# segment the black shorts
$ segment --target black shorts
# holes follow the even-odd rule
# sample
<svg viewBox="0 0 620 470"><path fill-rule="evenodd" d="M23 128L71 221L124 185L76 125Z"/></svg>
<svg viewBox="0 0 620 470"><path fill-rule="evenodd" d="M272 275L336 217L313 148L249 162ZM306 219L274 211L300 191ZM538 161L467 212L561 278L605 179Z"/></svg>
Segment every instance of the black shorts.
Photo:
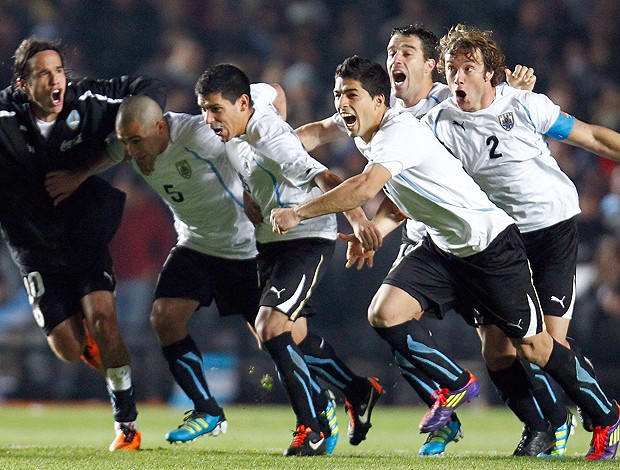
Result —
<svg viewBox="0 0 620 470"><path fill-rule="evenodd" d="M538 293L544 315L563 317L567 319L572 318L574 304L577 256L577 232L575 220L571 218L550 227L522 234L531 266L534 285Z"/></svg>
<svg viewBox="0 0 620 470"><path fill-rule="evenodd" d="M247 322L254 325L258 309L260 295L256 259L243 260L227 259L203 254L185 247L177 246L171 250L159 277L155 293L155 298L180 298L197 300L201 306L208 306L215 300L220 316L228 316L238 314L242 315Z"/></svg>
<svg viewBox="0 0 620 470"><path fill-rule="evenodd" d="M446 253L435 246L428 236L395 263L384 282L400 288L419 301L424 311L440 316L451 308L460 313L471 313L474 308L481 312L489 322L495 324L505 332L508 337L515 338L529 337L541 332L543 327L541 309L533 284L522 238L514 224L504 231L482 252L463 258ZM466 318L470 323L472 318Z"/></svg>
<svg viewBox="0 0 620 470"><path fill-rule="evenodd" d="M319 238L304 238L280 242L275 242L257 245L259 253L258 260L262 293L260 305L270 307L281 311L293 321L302 316L310 316L315 313L310 298L316 286L326 272L335 247L335 241Z"/></svg>
<svg viewBox="0 0 620 470"><path fill-rule="evenodd" d="M105 249L96 256L90 256L88 265L82 267L76 271L30 271L23 278L36 323L48 335L58 325L68 318L82 311L81 298L94 291L114 291L116 283L114 275L112 261L109 251Z"/></svg>

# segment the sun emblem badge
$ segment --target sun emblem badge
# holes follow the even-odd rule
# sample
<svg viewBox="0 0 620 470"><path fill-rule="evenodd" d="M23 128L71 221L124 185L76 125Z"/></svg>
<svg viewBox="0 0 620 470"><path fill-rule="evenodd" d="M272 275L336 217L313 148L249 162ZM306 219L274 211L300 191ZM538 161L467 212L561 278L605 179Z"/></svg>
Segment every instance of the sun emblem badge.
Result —
<svg viewBox="0 0 620 470"><path fill-rule="evenodd" d="M512 112L508 112L499 115L498 118L500 124L506 131L510 131L514 126L514 119L513 114Z"/></svg>
<svg viewBox="0 0 620 470"><path fill-rule="evenodd" d="M76 110L72 110L67 117L66 122L68 127L72 130L76 130L79 126L81 122L81 117L78 111Z"/></svg>

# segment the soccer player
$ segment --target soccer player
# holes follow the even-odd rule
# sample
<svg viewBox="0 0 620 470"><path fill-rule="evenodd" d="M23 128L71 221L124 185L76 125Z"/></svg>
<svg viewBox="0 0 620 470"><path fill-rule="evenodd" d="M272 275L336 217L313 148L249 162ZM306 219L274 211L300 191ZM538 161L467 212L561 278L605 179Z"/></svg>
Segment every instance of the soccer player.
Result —
<svg viewBox="0 0 620 470"><path fill-rule="evenodd" d="M253 201L244 194L240 181L230 164L223 144L200 116L169 112L164 114L157 103L145 96L128 97L119 108L116 121L117 140L110 140L107 151L112 157L93 165L90 172L101 171L126 158L168 205L174 216L178 239L177 246L172 250L159 279L151 319L173 376L193 402L194 408L179 428L168 433L166 437L169 442L187 442L203 435L217 435L228 430L223 411L209 391L199 351L187 329L187 321L201 305L208 306L214 299L221 315L242 314L253 332L260 294L256 273L254 228L244 213ZM318 365L328 375L337 364L350 373L357 382L370 388L371 380L354 375L338 357L325 339L307 331L305 320L296 323L296 337L304 349L314 350L305 343L320 344L320 351L328 351ZM315 404L321 411L321 424L329 433L325 449L331 454L338 438L338 431L334 400L328 395L320 394ZM281 115L286 114L286 99L283 91L278 85L252 84L251 95L262 106L274 106ZM238 286L238 294L230 296L230 285ZM72 175L66 174L66 181L71 182Z"/></svg>
<svg viewBox="0 0 620 470"><path fill-rule="evenodd" d="M130 97L121 105L116 121L116 132L124 150L118 151L118 141L110 144L109 150L116 160L122 160L126 153L136 170L141 172L146 181L164 200L174 215L178 238L177 246L173 248L158 280L151 318L173 377L194 403L194 408L179 428L168 433L165 438L171 442L187 442L203 435L217 435L228 430L224 412L210 392L205 376L200 352L187 329L187 321L200 306L209 306L214 299L221 316L242 314L253 332L260 296L257 278L254 228L244 211L253 201L245 196L241 183L230 163L224 145L209 126L205 125L203 117L170 112L164 114L158 104L146 97ZM283 90L266 84L252 84L251 95L262 107L277 106L284 113L285 99ZM333 402L324 395L315 402L318 409L323 410L324 426L330 429L327 450L330 454L337 440L337 424ZM303 339L305 335L328 345L324 339L300 329L297 336Z"/></svg>
<svg viewBox="0 0 620 470"><path fill-rule="evenodd" d="M334 90L335 106L359 149L369 162L363 172L346 180L334 189L292 208L273 209L271 216L273 231L285 234L303 221L329 213L348 210L365 203L383 188L387 196L372 221L384 236L399 225L406 216L415 217L426 225L428 234L412 253L408 263L399 264L388 274L388 281L379 288L369 308L369 320L379 335L410 362L434 377L434 371L440 364L425 357L427 349L412 339L416 337L410 326L431 305L471 305L486 316L509 337L520 356L536 364L556 380L576 404L584 409L593 420L597 445L593 445L587 455L590 460L610 459L616 454L618 442L616 429L620 423L618 406L607 398L594 378L583 365L583 358L556 341L545 331L538 297L532 282L524 244L514 221L503 211L494 205L464 170L461 164L433 137L432 132L409 114L389 109L390 79L380 65L355 56L347 59L337 67ZM421 430L433 431L445 425L455 408L476 394L476 383L470 380L458 390L442 386L443 399L434 405L422 420ZM359 241L351 237L348 256L350 262L370 256L361 249Z"/></svg>
<svg viewBox="0 0 620 470"><path fill-rule="evenodd" d="M387 48L387 70L391 81L393 107L409 112L418 118L422 117L432 108L450 96L450 90L447 84L432 81L436 62L436 51L439 41L434 33L421 25L411 25L393 29ZM341 117L336 113L331 117L319 122L304 125L296 130L306 148L310 151L315 147L335 139L341 132L347 132ZM394 351L394 355L402 375L426 404L431 408L436 400L437 383ZM426 441L419 450L420 455L434 455L444 453L447 443L460 440L463 435L461 423L455 413L449 422L442 428L428 434ZM404 256L424 237L426 230L423 223L408 218L403 227L403 243L400 250L400 256ZM533 89L536 77L531 69L517 64L514 71L506 70L508 80L513 88ZM528 391L523 393L529 397L529 401L524 398L518 403L527 402L530 406L532 398ZM539 394L547 395L547 388L537 389ZM504 383L493 380L500 391ZM536 416L535 423L544 422L542 418ZM428 336L425 330L420 329L420 334ZM452 306L444 306L442 310L449 310ZM491 378L495 379L493 373L489 370ZM547 434L554 435L552 430ZM567 439L562 439L564 445Z"/></svg>
<svg viewBox="0 0 620 470"><path fill-rule="evenodd" d="M313 383L303 346L298 346L292 334L293 326L301 317L312 315L315 311L309 298L324 273L333 251L336 237L336 221L333 215L318 218L300 227L283 238L271 233L268 217L271 209L296 204L312 195L320 194L338 184L340 179L307 154L293 130L272 108L257 105L251 95L249 82L244 72L231 64L220 64L205 71L198 81L195 90L205 121L225 144L231 162L241 179L245 189L260 208L260 221L256 227L261 297L255 326L263 345L272 357L297 419L293 442L284 455L320 455L326 452L325 435L320 431L317 412L312 399ZM379 246L381 239L360 208L347 214L355 232L369 248ZM361 413L366 418L370 418L367 397L379 396L382 388L374 381L364 380L360 383L353 383Z"/></svg>
<svg viewBox="0 0 620 470"><path fill-rule="evenodd" d="M50 349L63 361L74 361L98 348L102 364L92 364L104 372L114 414L116 438L109 447L110 451L139 449L141 436L136 426L137 413L131 376L130 353L118 329L114 301L115 280L108 244L120 223L125 200L123 194L98 177L89 178L69 196L60 193L51 198L45 189L55 191L55 171L76 169L99 157L105 151L105 138L113 129L116 112L123 98L132 94L148 94L163 105L165 101L165 89L162 82L144 77L123 77L105 81L86 79L68 82L63 49L60 43L28 37L16 49L14 62L15 84L0 92L0 191L3 200L0 218L3 235L22 274L36 322L46 335ZM86 348L89 334L94 340Z"/></svg>
<svg viewBox="0 0 620 470"><path fill-rule="evenodd" d="M544 95L525 91L504 92L496 86L503 78L504 57L489 32L458 24L440 40L439 70L444 74L453 96L433 109L422 121L431 128L438 139L462 162L465 169L496 204L513 217L522 233L533 274L533 279L545 317L546 330L558 342L568 347L566 336L573 312L577 249L577 237L574 216L580 212L576 188L569 178L563 173L550 152L545 140L548 136L616 160L620 160L620 134L605 128L584 123L565 113ZM522 385L513 367L518 361L516 351L502 332L483 316L479 328L487 362L508 390L518 390ZM591 458L604 455L608 430L597 429L592 441ZM566 417L561 413L548 417L554 429L561 430ZM539 429L526 429L527 438L533 438Z"/></svg>

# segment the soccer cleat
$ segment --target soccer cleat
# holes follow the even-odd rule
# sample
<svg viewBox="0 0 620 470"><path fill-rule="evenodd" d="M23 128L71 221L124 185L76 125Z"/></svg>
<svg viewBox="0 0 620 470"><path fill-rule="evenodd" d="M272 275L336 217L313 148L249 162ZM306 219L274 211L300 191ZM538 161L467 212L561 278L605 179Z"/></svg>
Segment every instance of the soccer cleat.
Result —
<svg viewBox="0 0 620 470"><path fill-rule="evenodd" d="M594 427L593 435L590 449L584 458L587 460L608 460L613 458L616 454L620 437L620 416L617 421L611 426L604 427L598 426Z"/></svg>
<svg viewBox="0 0 620 470"><path fill-rule="evenodd" d="M98 371L103 371L103 367L101 361L100 351L89 330L85 328L87 338L87 342L83 353L80 358L84 362L90 367Z"/></svg>
<svg viewBox="0 0 620 470"><path fill-rule="evenodd" d="M197 413L193 410L187 412L184 418L184 421L178 428L167 433L165 439L171 443L182 443L192 441L201 436L206 435L218 436L220 434L226 433L227 429L227 421L223 413L219 416L214 416L203 413Z"/></svg>
<svg viewBox="0 0 620 470"><path fill-rule="evenodd" d="M475 376L466 370L470 377L467 383L460 389L453 391L446 389L440 389L435 391L436 399L432 406L422 419L419 426L420 431L423 433L433 432L442 428L447 424L455 410L461 405L471 400L479 395L480 386Z"/></svg>
<svg viewBox="0 0 620 470"><path fill-rule="evenodd" d="M293 435L294 437L291 446L284 452L284 456L305 456L324 455L326 452L326 442L323 433L314 432L311 428L303 425L299 425Z"/></svg>
<svg viewBox="0 0 620 470"><path fill-rule="evenodd" d="M326 407L317 417L319 428L325 438L326 444L326 453L331 455L337 443L339 435L339 428L336 413L336 403L334 394L328 389L324 389L321 393L324 394L326 401Z"/></svg>
<svg viewBox="0 0 620 470"><path fill-rule="evenodd" d="M451 442L457 442L464 437L463 436L461 424L458 418L453 418L443 427L429 434L425 443L420 447L418 454L424 456L435 455L439 455L444 453L447 444Z"/></svg>
<svg viewBox="0 0 620 470"><path fill-rule="evenodd" d="M549 452L554 448L556 441L556 434L548 423L548 429L543 431L534 431L524 424L522 435L519 443L513 453L513 456L522 457L536 457Z"/></svg>
<svg viewBox="0 0 620 470"><path fill-rule="evenodd" d="M383 390L377 378L368 377L369 389L367 394L359 404L354 404L348 401L345 402L345 411L349 414L350 420L348 426L348 436L350 444L357 445L366 438L367 433L372 425L370 421L372 410L381 396Z"/></svg>
<svg viewBox="0 0 620 470"><path fill-rule="evenodd" d="M137 450L140 448L141 438L141 433L136 428L135 423L122 423L116 422L115 425L116 436L114 441L110 444L109 449L110 451L125 450Z"/></svg>
<svg viewBox="0 0 620 470"><path fill-rule="evenodd" d="M560 427L555 430L555 444L550 450L539 455L539 457L564 457L566 452L566 448L569 436L575 433L576 419L572 413L567 410L567 420Z"/></svg>

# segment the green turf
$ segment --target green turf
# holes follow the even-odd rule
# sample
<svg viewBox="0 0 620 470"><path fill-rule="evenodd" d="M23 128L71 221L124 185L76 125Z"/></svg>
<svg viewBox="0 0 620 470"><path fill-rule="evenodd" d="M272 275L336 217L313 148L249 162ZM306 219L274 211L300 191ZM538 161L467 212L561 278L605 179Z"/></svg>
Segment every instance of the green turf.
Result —
<svg viewBox="0 0 620 470"><path fill-rule="evenodd" d="M590 435L579 428L569 442L569 458L548 460L509 457L521 434L520 423L505 409L463 407L458 411L464 426L465 437L461 442L450 444L444 457L420 458L416 453L425 438L416 431L423 412L422 408L377 407L373 415L373 426L366 441L355 447L349 444L346 437L346 417L342 408L337 409L341 427L340 439L333 456L306 458L287 458L280 455L291 442L294 419L290 408L283 406L226 406L226 413L229 424L228 433L217 437L203 437L192 443L172 446L163 440L165 433L180 423L184 411L175 408L141 405L139 423L143 436L142 451L109 453L106 448L113 437L110 406L97 404L59 406L26 404L0 406L0 469L9 469L219 469L269 468L274 469L412 469L504 469L553 468L566 469L591 467L604 468L619 468L619 461L597 463L585 462L580 458L587 452Z"/></svg>

